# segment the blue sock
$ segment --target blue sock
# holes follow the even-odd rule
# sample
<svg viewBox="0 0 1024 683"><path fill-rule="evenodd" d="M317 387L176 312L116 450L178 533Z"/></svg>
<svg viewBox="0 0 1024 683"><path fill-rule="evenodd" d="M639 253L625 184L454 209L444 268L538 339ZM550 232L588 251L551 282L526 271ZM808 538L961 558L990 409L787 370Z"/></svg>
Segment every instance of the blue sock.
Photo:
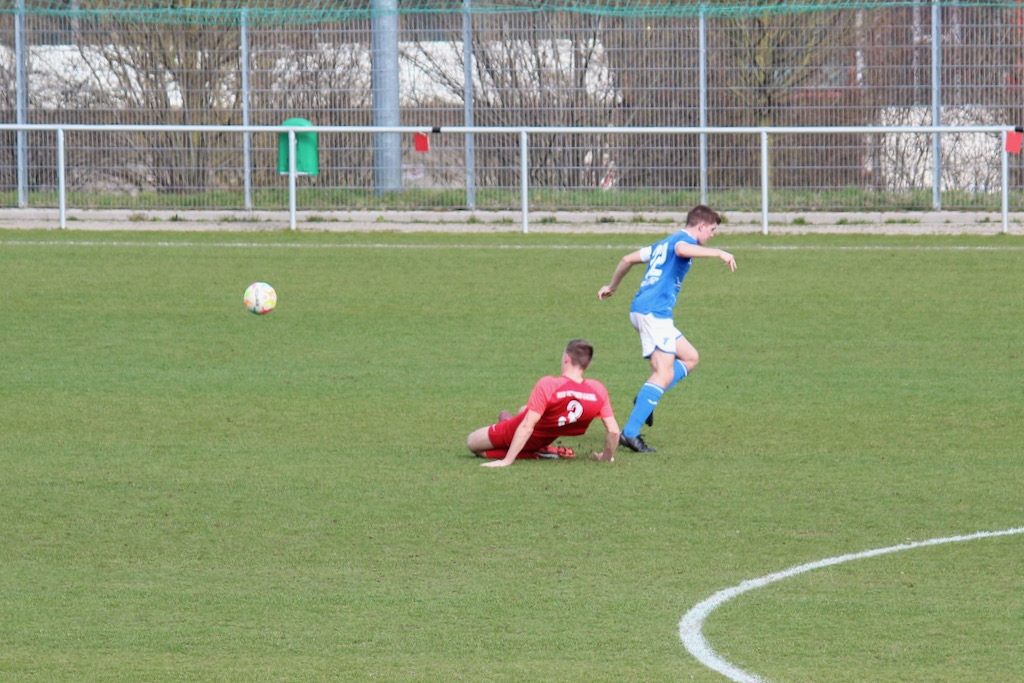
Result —
<svg viewBox="0 0 1024 683"><path fill-rule="evenodd" d="M676 359L674 363L674 378L665 390L671 389L672 388L688 375L688 370L681 360Z"/></svg>
<svg viewBox="0 0 1024 683"><path fill-rule="evenodd" d="M628 420L621 433L628 437L635 437L639 435L641 426L654 410L665 390L656 384L645 383L637 395L636 402Z"/></svg>

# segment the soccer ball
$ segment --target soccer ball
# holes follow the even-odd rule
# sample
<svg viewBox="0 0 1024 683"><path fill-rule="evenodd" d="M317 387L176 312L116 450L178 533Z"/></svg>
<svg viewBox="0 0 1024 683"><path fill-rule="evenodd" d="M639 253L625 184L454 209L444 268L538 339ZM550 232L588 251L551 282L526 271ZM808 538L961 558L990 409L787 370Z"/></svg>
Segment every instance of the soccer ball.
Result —
<svg viewBox="0 0 1024 683"><path fill-rule="evenodd" d="M272 286L264 282L255 282L248 286L244 294L244 304L247 309L253 313L261 315L266 314L272 311L276 305L277 301L277 296L276 292Z"/></svg>

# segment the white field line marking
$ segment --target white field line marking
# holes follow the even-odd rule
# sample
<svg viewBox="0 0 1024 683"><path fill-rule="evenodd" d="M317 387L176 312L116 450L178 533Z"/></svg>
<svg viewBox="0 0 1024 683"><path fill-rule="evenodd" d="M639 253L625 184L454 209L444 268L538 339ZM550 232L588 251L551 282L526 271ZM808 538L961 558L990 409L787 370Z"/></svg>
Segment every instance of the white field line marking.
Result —
<svg viewBox="0 0 1024 683"><path fill-rule="evenodd" d="M0 246L55 246L177 247L250 248L349 249L481 249L514 250L617 250L635 248L627 245L538 245L436 244L344 243L322 243L318 244L292 243L219 242L208 243L184 241L180 242L90 241L73 240L63 241L0 240ZM933 245L863 245L859 246L841 245L723 245L734 251L754 250L759 251L1016 251L1024 250L1024 245Z"/></svg>
<svg viewBox="0 0 1024 683"><path fill-rule="evenodd" d="M713 611L726 602L744 593L809 571L850 561L874 557L886 554L930 546L1024 533L1024 526L999 531L979 532L973 534L940 538L908 543L829 558L792 567L782 571L742 582L738 585L720 591L696 605L684 615L679 625L680 638L688 651L702 664L738 683L767 683L765 679L741 669L720 657L710 646L702 633L703 622Z"/></svg>

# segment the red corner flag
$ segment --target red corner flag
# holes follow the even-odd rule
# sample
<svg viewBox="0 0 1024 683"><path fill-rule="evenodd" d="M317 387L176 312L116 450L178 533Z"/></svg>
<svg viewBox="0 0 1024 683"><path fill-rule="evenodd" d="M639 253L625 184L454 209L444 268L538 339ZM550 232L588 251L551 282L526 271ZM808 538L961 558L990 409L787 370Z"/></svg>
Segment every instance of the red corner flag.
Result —
<svg viewBox="0 0 1024 683"><path fill-rule="evenodd" d="M418 152L429 152L429 136L424 133L414 133L414 149ZM1018 152L1019 150L1019 143L1018 145Z"/></svg>
<svg viewBox="0 0 1024 683"><path fill-rule="evenodd" d="M1022 147L1022 142L1024 142L1024 132L1014 131L1007 131L1006 142L1005 148L1008 153L1013 154L1020 154Z"/></svg>

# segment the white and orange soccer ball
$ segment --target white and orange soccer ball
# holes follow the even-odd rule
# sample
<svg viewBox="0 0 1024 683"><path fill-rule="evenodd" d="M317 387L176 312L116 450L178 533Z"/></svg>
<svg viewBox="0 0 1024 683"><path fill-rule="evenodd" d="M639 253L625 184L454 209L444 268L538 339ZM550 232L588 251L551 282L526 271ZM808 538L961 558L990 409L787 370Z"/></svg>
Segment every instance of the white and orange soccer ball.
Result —
<svg viewBox="0 0 1024 683"><path fill-rule="evenodd" d="M244 304L247 309L253 313L261 315L271 312L277 304L277 294L274 288L266 282L255 282L247 287L244 294Z"/></svg>

